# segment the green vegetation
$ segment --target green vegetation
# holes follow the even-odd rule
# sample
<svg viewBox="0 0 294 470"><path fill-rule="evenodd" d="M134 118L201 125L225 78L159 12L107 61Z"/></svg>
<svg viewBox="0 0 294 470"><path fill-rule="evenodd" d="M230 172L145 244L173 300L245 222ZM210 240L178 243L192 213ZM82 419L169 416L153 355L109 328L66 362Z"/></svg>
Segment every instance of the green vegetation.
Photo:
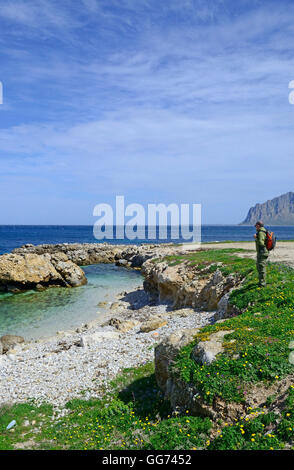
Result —
<svg viewBox="0 0 294 470"><path fill-rule="evenodd" d="M293 270L282 265L268 265L267 288L257 288L257 281L253 260L233 257L231 261L227 262L227 252L223 257L223 265L221 269L227 272L228 268L234 272L239 272L245 279L242 287L233 291L230 297L230 303L243 311L242 315L227 319L224 323L219 323L204 327L196 337L195 341L181 350L174 368L174 373L179 374L182 379L195 385L202 399L211 404L215 397L220 397L227 401L244 402L248 391L256 382L270 383L277 381L294 371L294 367L289 361L289 343L294 337L294 283ZM191 358L191 353L197 341L203 341L208 340L211 334L221 330L235 330L225 336L224 347L226 351L218 356L218 360L209 365L201 365L194 362ZM223 256L218 252L219 259ZM204 254L200 254L201 261Z"/></svg>
<svg viewBox="0 0 294 470"><path fill-rule="evenodd" d="M268 397L265 408L255 410L247 409L247 416L233 424L221 422L215 423L206 418L190 415L189 410L185 410L182 415L172 411L156 385L153 362L134 369L127 369L112 381L110 391L105 392L102 398L89 400L74 399L66 405L67 415L53 420L53 408L48 405L37 406L33 403L4 407L0 411L0 449L28 448L33 449L146 449L150 450L195 449L219 450L226 449L280 449L293 446L294 438L294 385L290 385L279 414L273 412L272 407L275 401L275 395ZM212 273L215 265L225 273L238 273L244 280L242 287L231 293L230 302L244 313L225 321L204 327L193 343L182 349L171 372L192 383L199 389L199 398L210 404L216 396L228 402L244 403L247 393L255 384L272 384L294 372L294 367L289 361L289 342L294 339L294 284L293 271L283 266L273 264L268 266L268 283L266 288L258 289L254 260L233 255L237 251L228 249L193 253L179 257L168 257L170 263L186 262ZM225 350L212 365L200 365L191 360L191 353L196 341L205 341L218 330L234 330L225 337ZM15 418L16 424L12 429L6 430L7 424Z"/></svg>
<svg viewBox="0 0 294 470"><path fill-rule="evenodd" d="M11 450L17 448L25 448L29 446L28 448L32 448L38 445L40 438L39 432L36 431L41 428L46 428L49 424L53 414L53 410L51 405L44 404L40 406L36 406L33 402L29 403L25 403L12 406L3 406L0 410L0 450ZM43 432L41 437L43 444L43 448L50 448L51 445L48 433ZM5 430L9 423L14 420L16 421L16 425L9 430Z"/></svg>
<svg viewBox="0 0 294 470"><path fill-rule="evenodd" d="M217 269L220 269L224 274L235 273L240 273L240 275L245 276L252 271L255 265L252 259L238 257L233 255L237 253L243 254L249 250L237 249L229 249L209 250L201 250L199 251L181 255L171 255L164 258L164 261L168 263L171 267L183 263L185 263L190 266L195 266L198 271L212 272ZM154 259L153 263L161 262L163 259Z"/></svg>
<svg viewBox="0 0 294 470"><path fill-rule="evenodd" d="M285 442L290 442L294 437L294 415L293 411L294 395L294 386L290 387L285 408L280 416L266 410L248 410L248 416L233 425L222 423L214 433L214 438L209 437L214 424L208 419L190 415L188 409L182 416L170 410L169 403L164 400L157 387L154 376L153 364L150 363L135 369L126 369L112 384L113 389L100 400L85 400L75 399L66 404L68 414L62 418L52 420L53 412L51 406L43 405L39 407L33 404L24 404L1 408L0 417L0 450L9 449L86 449L170 450L177 449L193 450L252 449L282 449ZM15 427L7 431L6 427L13 418L17 423Z"/></svg>
<svg viewBox="0 0 294 470"><path fill-rule="evenodd" d="M52 407L44 406L39 408L33 405L19 405L2 409L0 424L0 449L27 448L46 449L134 449L189 449L204 448L207 444L211 424L210 420L188 415L188 409L184 416L179 416L171 411L169 403L164 400L157 387L154 375L153 362L135 369L127 369L111 383L112 389L101 399L84 400L76 399L69 402L66 407L69 414L52 422ZM11 430L6 430L6 426L14 418L18 424ZM24 426L25 420L30 420L30 426ZM33 427L32 418L37 421Z"/></svg>
<svg viewBox="0 0 294 470"><path fill-rule="evenodd" d="M218 437L213 440L209 446L209 450L275 450L285 448L285 443L289 443L287 447L290 449L293 444L294 432L294 385L289 388L285 407L280 415L273 412L267 412L264 410L252 410L249 416L233 425L228 425L217 431Z"/></svg>

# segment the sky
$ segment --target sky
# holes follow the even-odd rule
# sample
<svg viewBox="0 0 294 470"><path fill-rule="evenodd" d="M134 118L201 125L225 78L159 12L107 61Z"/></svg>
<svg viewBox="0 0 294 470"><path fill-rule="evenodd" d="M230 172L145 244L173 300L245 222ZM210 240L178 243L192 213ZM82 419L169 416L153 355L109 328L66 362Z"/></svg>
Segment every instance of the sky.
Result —
<svg viewBox="0 0 294 470"><path fill-rule="evenodd" d="M294 157L294 108L289 99L289 83L294 80L294 2L290 0L69 0L1 0L0 17L0 80L3 86L3 102L0 106L0 224L94 224L93 209L96 204L103 203L114 205L116 195L124 195L127 203L202 204L202 222L206 224L237 224L243 220L251 206L293 190Z"/></svg>

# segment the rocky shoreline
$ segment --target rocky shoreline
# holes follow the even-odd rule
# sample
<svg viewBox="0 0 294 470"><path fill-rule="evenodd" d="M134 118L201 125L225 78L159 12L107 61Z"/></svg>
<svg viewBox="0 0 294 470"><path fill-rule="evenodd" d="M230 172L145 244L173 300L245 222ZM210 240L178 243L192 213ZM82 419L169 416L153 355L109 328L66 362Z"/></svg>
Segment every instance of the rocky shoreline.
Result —
<svg viewBox="0 0 294 470"><path fill-rule="evenodd" d="M253 304L235 301L241 299L248 286L247 274L254 270L254 262L242 260L240 266L240 257L251 257L252 253L245 251L236 253L232 250L209 252L209 247L198 253L183 253L183 247L170 245L149 247L106 247L104 256L100 256L100 262L111 262L127 268L140 268L144 278L143 286L128 292L121 292L108 306L106 317L97 319L74 330L59 332L53 337L27 342L19 337L14 344L12 338L5 338L0 357L0 406L32 401L36 404L51 403L54 408L53 420L69 412L65 406L67 402L75 398L87 400L103 397L111 388L111 381L124 369L138 367L154 360L156 382L160 391L158 396L167 399L176 415L189 411L190 416L207 417L214 423L211 436L216 438L216 426L222 423L231 427L239 420L250 419L252 409L263 409L271 399L270 409L280 416L293 383L293 373L283 376L275 372L275 380L270 382L257 379L242 384L243 388L240 393L239 376L235 374L236 367L256 367L259 372L268 367L268 353L259 355L255 364L255 351L251 358L240 348L238 335L248 337L248 350L254 348L257 340L271 352L272 340L265 329L277 319L264 303L258 312ZM61 245L68 260L76 265L97 260L97 254L89 256L89 246L81 251L80 245L74 247ZM48 248L27 246L19 256L59 256L57 245ZM227 378L223 373L217 378L205 372L225 359L231 368ZM196 381L190 379L195 370L200 375ZM258 301L260 294L257 288L254 299ZM279 358L285 359L278 350ZM265 327L262 319L269 324ZM288 348L294 347L292 341ZM208 381L210 389L205 388ZM221 369L213 374L222 373Z"/></svg>
<svg viewBox="0 0 294 470"><path fill-rule="evenodd" d="M103 263L117 263L129 267L136 268L140 268L147 259L158 258L179 252L183 250L182 245L177 245L172 243L162 244L154 244L128 245L126 244L116 245L108 243L76 243L72 244L65 243L52 245L48 244L36 245L27 244L19 248L14 249L12 253L16 255L32 254L39 255L53 255L62 253L72 262L80 266Z"/></svg>
<svg viewBox="0 0 294 470"><path fill-rule="evenodd" d="M51 403L58 408L62 408L69 399L78 397L86 399L100 396L107 387L108 382L124 368L135 367L153 360L155 347L164 338L181 328L189 329L202 326L214 320L214 312L198 312L188 308L176 310L172 310L168 304L150 305L148 295L141 289L128 294L132 296L132 303L121 300L126 297L126 292L110 306L108 318L102 326L98 320L87 325L83 325L75 331L60 332L56 336L28 343L18 343L4 355L0 356L1 385L0 392L0 405L24 402L33 399L38 403L47 402Z"/></svg>
<svg viewBox="0 0 294 470"><path fill-rule="evenodd" d="M158 258L179 252L180 246L171 244L157 245L112 245L107 243L81 244L66 244L40 245L35 246L30 244L14 249L12 253L0 255L0 291L16 293L31 289L41 290L50 287L76 287L85 284L87 280L81 266L104 263L114 263L121 266L140 269L145 261L152 258Z"/></svg>
<svg viewBox="0 0 294 470"><path fill-rule="evenodd" d="M111 304L106 318L96 320L73 331L59 332L56 336L30 342L18 342L10 346L0 358L1 383L0 404L26 401L30 399L49 402L61 407L70 399L81 395L86 398L99 396L109 381L121 370L127 367L135 367L153 359L155 347L167 337L181 330L193 331L220 317L219 301L239 280L225 279L218 273L204 273L181 265L172 267L157 261L165 256L180 254L183 248L175 245L158 245L126 246L79 244L71 245L63 244L59 245L24 246L3 257L16 256L26 259L30 256L71 263L77 267L85 264L112 263L131 268L141 268L145 278L144 287L132 292L124 292Z"/></svg>

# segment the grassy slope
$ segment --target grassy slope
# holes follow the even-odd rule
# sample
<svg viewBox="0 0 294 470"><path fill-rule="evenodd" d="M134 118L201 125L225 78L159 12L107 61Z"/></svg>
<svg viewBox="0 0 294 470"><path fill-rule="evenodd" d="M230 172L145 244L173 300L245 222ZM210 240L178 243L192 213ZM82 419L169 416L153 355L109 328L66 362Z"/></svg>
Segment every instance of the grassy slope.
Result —
<svg viewBox="0 0 294 470"><path fill-rule="evenodd" d="M230 303L243 310L242 315L231 318L222 323L204 327L198 335L195 341L182 350L175 367L183 379L196 385L202 396L207 402L212 403L213 398L217 395L228 401L243 402L245 395L253 384L260 382L271 383L280 379L294 371L294 367L289 361L289 343L294 337L294 283L293 270L280 265L269 265L267 271L267 287L262 289L257 287L257 282L254 261L250 259L239 258L229 255L227 250L222 254L220 249L217 255L218 261L222 258L223 265L220 269L226 273L240 271L245 277L245 281L240 289L235 290L230 297ZM226 350L224 354L219 355L219 359L209 366L201 366L189 358L196 341L209 339L210 334L220 330L234 330L234 332L226 335L224 345ZM209 257L213 255L209 252L199 253L199 261L203 263L203 257ZM197 255L194 254L192 263L196 262Z"/></svg>
<svg viewBox="0 0 294 470"><path fill-rule="evenodd" d="M248 416L231 426L226 423L211 423L209 419L191 416L188 409L182 417L173 413L159 391L154 378L153 363L123 372L112 384L112 392L106 394L102 400L74 400L68 403L69 414L63 418L52 420L52 408L46 404L40 408L31 404L17 405L0 409L0 449L12 449L18 447L46 449L199 449L279 449L294 439L293 386L289 390L285 408L279 417L267 410L248 410ZM185 262L195 263L206 269L215 270L211 264L217 261L222 263L221 269L225 272L241 272L246 278L243 287L231 294L231 302L245 310L243 314L216 325L205 327L197 339L205 340L211 333L220 329L234 329L233 333L226 338L226 352L220 356L217 362L209 366L198 366L189 359L193 343L180 352L175 370L185 380L195 382L204 399L210 402L215 395L219 394L228 401L242 401L249 386L260 381L274 382L294 371L288 360L288 342L294 338L294 286L293 271L282 266L271 265L268 269L268 287L262 290L257 288L254 261L231 256L234 250L216 250L185 255ZM217 424L219 428L213 440L209 437L212 426ZM6 426L14 418L18 424L7 432ZM168 262L177 263L184 260L172 257ZM238 360L232 357L239 353Z"/></svg>

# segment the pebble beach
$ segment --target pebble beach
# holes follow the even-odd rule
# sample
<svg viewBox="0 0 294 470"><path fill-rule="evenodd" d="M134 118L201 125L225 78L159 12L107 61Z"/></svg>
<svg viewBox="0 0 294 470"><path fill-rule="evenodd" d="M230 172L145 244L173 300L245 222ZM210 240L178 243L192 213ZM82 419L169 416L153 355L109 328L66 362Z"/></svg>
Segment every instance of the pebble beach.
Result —
<svg viewBox="0 0 294 470"><path fill-rule="evenodd" d="M154 356L154 347L166 337L179 329L201 327L214 320L214 312L198 312L188 308L172 311L168 305L152 305L148 304L147 294L139 287L134 295L136 308L125 301L121 300L122 296L118 296L115 302L109 304L109 313L108 318L103 317L103 325L100 318L73 331L58 332L54 336L20 344L16 346L7 354L0 357L0 374L1 378L0 397L0 405L17 403L33 400L37 403L48 402L61 409L68 401L74 398L81 398L85 399L98 398L107 387L110 380L125 368L132 368L153 360ZM162 326L154 330L146 332L141 332L141 325L153 318L161 319ZM111 324L116 322L122 325L126 322L133 322L135 326L127 331L121 331Z"/></svg>

